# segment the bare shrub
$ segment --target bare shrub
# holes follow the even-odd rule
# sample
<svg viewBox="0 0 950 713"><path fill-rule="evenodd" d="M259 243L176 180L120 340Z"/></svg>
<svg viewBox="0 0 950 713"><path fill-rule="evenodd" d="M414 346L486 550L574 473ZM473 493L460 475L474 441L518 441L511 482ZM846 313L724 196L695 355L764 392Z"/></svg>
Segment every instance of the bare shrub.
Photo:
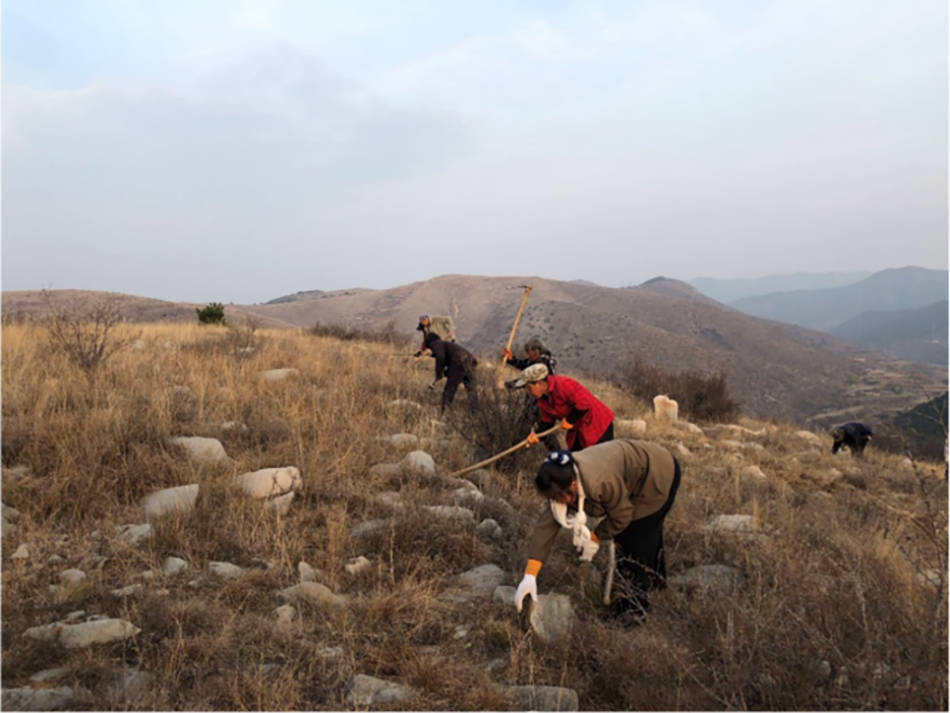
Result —
<svg viewBox="0 0 950 713"><path fill-rule="evenodd" d="M516 444L526 437L537 417L536 401L523 391L508 391L485 386L487 379L482 378L476 404L471 398L461 402L457 399L446 413L445 420L464 440L473 446L473 456L479 460L483 460ZM495 467L509 472L537 459L536 455L529 458L524 451L518 451L495 463Z"/></svg>
<svg viewBox="0 0 950 713"><path fill-rule="evenodd" d="M710 374L689 370L675 371L665 370L650 363L638 355L632 364L621 377L621 384L636 396L649 402L658 394L665 394L678 401L680 413L690 419L701 421L726 421L734 419L740 411L740 404L732 398L728 391L726 374L722 371Z"/></svg>
<svg viewBox="0 0 950 713"><path fill-rule="evenodd" d="M331 337L345 341L352 341L359 340L384 343L400 347L404 347L410 344L412 337L405 333L397 332L394 322L389 322L385 327L378 329L367 328L365 329L348 327L341 325L324 324L318 322L307 331L314 336Z"/></svg>
<svg viewBox="0 0 950 713"><path fill-rule="evenodd" d="M42 291L48 312L45 320L50 348L64 354L74 364L85 370L94 370L110 357L133 341L136 335L117 336L114 329L123 321L116 298L106 297L93 302L81 302L71 308L54 301L52 293L48 290Z"/></svg>

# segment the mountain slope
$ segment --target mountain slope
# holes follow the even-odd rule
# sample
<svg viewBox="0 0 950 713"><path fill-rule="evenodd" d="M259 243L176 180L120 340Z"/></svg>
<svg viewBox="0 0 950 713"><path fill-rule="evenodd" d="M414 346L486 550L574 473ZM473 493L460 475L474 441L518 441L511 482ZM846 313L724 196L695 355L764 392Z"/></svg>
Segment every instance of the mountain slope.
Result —
<svg viewBox="0 0 950 713"><path fill-rule="evenodd" d="M523 291L517 286L529 283L534 287L519 328L516 347L529 337L538 335L556 355L563 371L619 377L638 353L664 369L725 370L731 388L751 414L798 419L856 404L870 408L907 408L907 397L870 387L907 377L908 370L924 370L926 380L939 381L939 370L909 365L823 333L754 318L697 294L686 284L671 280L655 280L634 288L609 288L529 277L488 277L448 275L391 289L252 307L248 310L305 327L319 322L371 329L393 324L402 331L411 332L420 313L448 313L456 320L458 340L478 353L495 356L506 341Z"/></svg>
<svg viewBox="0 0 950 713"><path fill-rule="evenodd" d="M948 344L948 304L947 299L922 308L889 312L876 310L865 312L829 330L833 335L873 347L913 361L946 365Z"/></svg>
<svg viewBox="0 0 950 713"><path fill-rule="evenodd" d="M881 271L853 285L819 290L802 290L749 297L732 302L731 306L751 315L820 330L827 330L868 310L883 310L890 311L924 307L947 297L948 275L947 270L931 270L915 266Z"/></svg>
<svg viewBox="0 0 950 713"><path fill-rule="evenodd" d="M727 279L699 277L687 282L704 294L720 302L729 303L742 298L778 292L786 292L800 290L812 290L838 287L856 283L870 276L870 271L855 272L807 273L776 274L757 278L745 278Z"/></svg>

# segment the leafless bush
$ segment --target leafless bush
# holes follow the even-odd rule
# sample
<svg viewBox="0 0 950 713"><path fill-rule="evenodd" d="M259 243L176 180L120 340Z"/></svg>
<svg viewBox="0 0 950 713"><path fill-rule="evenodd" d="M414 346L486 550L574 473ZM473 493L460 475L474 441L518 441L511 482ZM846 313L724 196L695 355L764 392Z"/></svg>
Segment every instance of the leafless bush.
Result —
<svg viewBox="0 0 950 713"><path fill-rule="evenodd" d="M727 378L724 372L708 374L692 370L672 371L664 370L648 362L642 356L637 356L633 363L621 377L621 385L643 400L650 401L658 394L665 394L678 401L680 413L688 418L701 421L725 421L733 419L740 411L740 404L729 395L727 384Z"/></svg>
<svg viewBox="0 0 950 713"><path fill-rule="evenodd" d="M84 370L93 371L110 357L133 341L135 335L118 336L114 330L122 321L118 303L114 298L106 297L93 302L81 302L72 308L55 302L50 290L42 290L47 309L45 323L51 348L66 355L70 361Z"/></svg>

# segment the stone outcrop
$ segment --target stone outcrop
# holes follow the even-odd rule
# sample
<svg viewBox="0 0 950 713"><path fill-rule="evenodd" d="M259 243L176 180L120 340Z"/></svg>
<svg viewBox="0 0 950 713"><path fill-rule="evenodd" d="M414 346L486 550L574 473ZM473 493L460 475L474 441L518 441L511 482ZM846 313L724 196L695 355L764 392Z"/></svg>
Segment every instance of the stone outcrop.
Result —
<svg viewBox="0 0 950 713"><path fill-rule="evenodd" d="M163 489L149 494L143 499L142 504L147 518L151 519L170 514L184 514L193 509L199 493L199 484L190 484L182 486Z"/></svg>

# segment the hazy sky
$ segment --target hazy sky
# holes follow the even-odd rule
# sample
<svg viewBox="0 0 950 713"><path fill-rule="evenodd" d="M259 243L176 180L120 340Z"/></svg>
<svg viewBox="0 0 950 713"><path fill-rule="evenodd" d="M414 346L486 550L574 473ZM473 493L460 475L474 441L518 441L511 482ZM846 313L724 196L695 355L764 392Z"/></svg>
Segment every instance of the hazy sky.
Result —
<svg viewBox="0 0 950 713"><path fill-rule="evenodd" d="M255 0L2 0L2 287L103 289L174 300L255 303L300 290L396 286L446 273L582 278L610 286L635 284L651 277L749 277L796 271L874 270L909 265L947 267L948 16L946 0L678 0L599 2L336 2Z"/></svg>

